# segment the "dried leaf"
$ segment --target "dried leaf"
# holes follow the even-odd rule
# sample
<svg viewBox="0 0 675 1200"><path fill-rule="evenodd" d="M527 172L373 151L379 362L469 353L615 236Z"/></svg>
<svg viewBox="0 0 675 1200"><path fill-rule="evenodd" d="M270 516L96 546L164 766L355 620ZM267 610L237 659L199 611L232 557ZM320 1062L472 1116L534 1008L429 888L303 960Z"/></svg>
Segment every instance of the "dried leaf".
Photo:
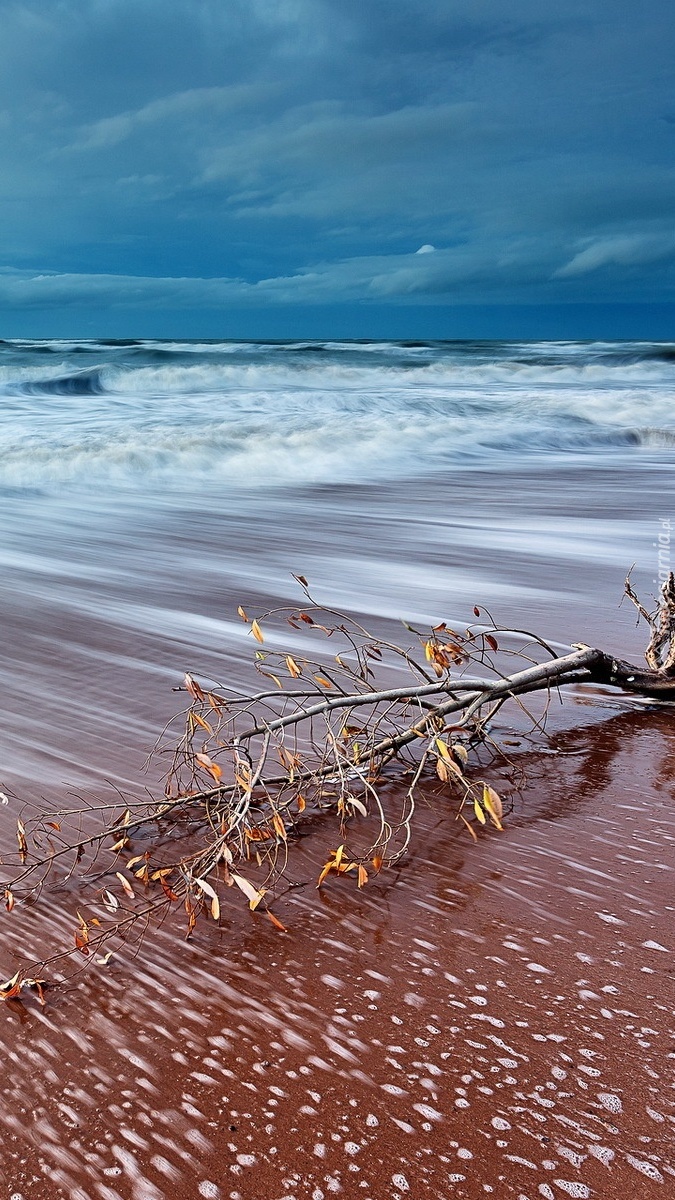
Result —
<svg viewBox="0 0 675 1200"><path fill-rule="evenodd" d="M303 795L299 794L297 797L297 808L298 812L303 812L306 807L306 801Z"/></svg>
<svg viewBox="0 0 675 1200"><path fill-rule="evenodd" d="M452 755L460 764L463 769L467 764L469 755L465 747L460 743L454 743L451 747Z"/></svg>
<svg viewBox="0 0 675 1200"><path fill-rule="evenodd" d="M184 677L184 685L189 694L196 700L201 701L205 701L205 695L201 687L191 674L186 673Z"/></svg>
<svg viewBox="0 0 675 1200"><path fill-rule="evenodd" d="M485 813L478 799L474 797L473 806L474 812L476 817L480 824L485 825L486 823L486 818Z"/></svg>
<svg viewBox="0 0 675 1200"><path fill-rule="evenodd" d="M57 831L61 831L61 826L59 822L47 821L47 826Z"/></svg>
<svg viewBox="0 0 675 1200"><path fill-rule="evenodd" d="M251 630L255 639L262 644L264 641L264 637L261 630L260 626L257 620L253 620L251 626Z"/></svg>
<svg viewBox="0 0 675 1200"><path fill-rule="evenodd" d="M267 915L272 923L279 931L283 932L287 932L286 927L282 923L271 911L267 910Z"/></svg>
<svg viewBox="0 0 675 1200"><path fill-rule="evenodd" d="M26 862L28 847L26 836L26 830L23 821L19 818L17 821L17 840L19 848L19 855L22 863Z"/></svg>
<svg viewBox="0 0 675 1200"><path fill-rule="evenodd" d="M243 607L240 604L237 608L237 612L238 614L244 622L248 623L248 617Z"/></svg>
<svg viewBox="0 0 675 1200"><path fill-rule="evenodd" d="M195 884L211 899L211 914L214 920L219 920L220 914L220 905L218 895L212 886L204 879L196 879Z"/></svg>
<svg viewBox="0 0 675 1200"><path fill-rule="evenodd" d="M486 634L484 638L493 651L497 651L499 647L496 639L491 634Z"/></svg>
<svg viewBox="0 0 675 1200"><path fill-rule="evenodd" d="M294 678L299 678L302 674L302 669L292 657L290 654L285 657L285 662L290 675Z"/></svg>
<svg viewBox="0 0 675 1200"><path fill-rule="evenodd" d="M317 682L322 686L327 689L333 688L332 682L323 676L317 674L313 676Z"/></svg>
<svg viewBox="0 0 675 1200"><path fill-rule="evenodd" d="M241 876L233 873L232 878L248 899L250 908L253 912L263 898L265 893L264 890L257 890L248 880Z"/></svg>
<svg viewBox="0 0 675 1200"><path fill-rule="evenodd" d="M358 869L357 884L358 888L362 888L368 881L368 874L366 868L361 864L359 864Z"/></svg>
<svg viewBox="0 0 675 1200"><path fill-rule="evenodd" d="M304 612L299 612L299 616L302 621L310 625L314 624L313 618Z"/></svg>
<svg viewBox="0 0 675 1200"><path fill-rule="evenodd" d="M113 951L109 950L101 957L94 960L99 965L106 965L110 960L113 956Z"/></svg>
<svg viewBox="0 0 675 1200"><path fill-rule="evenodd" d="M381 870L383 863L383 858L379 855L377 855L372 858L372 864L375 871L377 874Z"/></svg>
<svg viewBox="0 0 675 1200"><path fill-rule="evenodd" d="M126 878L121 872L116 872L116 875L120 882L126 895L133 900L134 897L134 892L132 887L130 883Z"/></svg>
<svg viewBox="0 0 675 1200"><path fill-rule="evenodd" d="M489 814L493 823L498 829L502 830L501 818L503 814L502 802L497 792L488 785L484 784L482 802L484 807Z"/></svg>
<svg viewBox="0 0 675 1200"><path fill-rule="evenodd" d="M8 912L12 911L15 905L15 899L13 894L10 889L6 889L4 894L5 898L5 905Z"/></svg>
<svg viewBox="0 0 675 1200"><path fill-rule="evenodd" d="M478 839L475 831L471 825L462 814L458 814L474 841L478 842Z"/></svg>
<svg viewBox="0 0 675 1200"><path fill-rule="evenodd" d="M222 713L224 705L222 701L214 694L208 691L207 695L207 699L211 709L219 715Z"/></svg>
<svg viewBox="0 0 675 1200"><path fill-rule="evenodd" d="M358 811L365 817L368 815L366 807L362 801L357 798L353 796L348 796L347 801L350 805Z"/></svg>
<svg viewBox="0 0 675 1200"><path fill-rule="evenodd" d="M160 877L160 883L164 893L170 901L176 901L180 898L173 890L167 882L163 873Z"/></svg>
<svg viewBox="0 0 675 1200"><path fill-rule="evenodd" d="M476 617L480 617L481 613L479 608L475 605L473 609L474 614Z"/></svg>
<svg viewBox="0 0 675 1200"><path fill-rule="evenodd" d="M105 907L109 912L114 913L119 909L119 902L112 892L106 889L102 893L102 901Z"/></svg>
<svg viewBox="0 0 675 1200"><path fill-rule="evenodd" d="M279 838L286 842L287 839L287 835L283 820L276 811L273 815L273 826Z"/></svg>
<svg viewBox="0 0 675 1200"><path fill-rule="evenodd" d="M191 715L192 719L206 731L209 735L213 735L213 730L211 726L207 720L203 718L200 714L193 712Z"/></svg>
<svg viewBox="0 0 675 1200"><path fill-rule="evenodd" d="M447 783L450 778L450 773L448 769L448 764L443 759L439 758L436 762L436 772L438 777L442 782Z"/></svg>
<svg viewBox="0 0 675 1200"><path fill-rule="evenodd" d="M21 987L21 983L19 982L20 970L17 970L14 976L9 980L0 985L0 997L5 1000L9 999L19 994Z"/></svg>
<svg viewBox="0 0 675 1200"><path fill-rule="evenodd" d="M222 776L222 768L212 760L209 756L203 753L197 753L195 756L196 761L213 777L216 782L219 782Z"/></svg>
<svg viewBox="0 0 675 1200"><path fill-rule="evenodd" d="M304 575L298 575L294 574L293 576L303 587L308 588L308 582Z"/></svg>

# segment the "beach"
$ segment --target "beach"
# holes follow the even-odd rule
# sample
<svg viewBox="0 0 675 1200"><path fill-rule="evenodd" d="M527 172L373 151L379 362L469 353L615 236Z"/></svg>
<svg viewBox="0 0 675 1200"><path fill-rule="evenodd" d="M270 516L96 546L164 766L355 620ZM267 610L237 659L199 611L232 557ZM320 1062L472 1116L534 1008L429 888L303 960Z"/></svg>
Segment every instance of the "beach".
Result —
<svg viewBox="0 0 675 1200"><path fill-rule="evenodd" d="M516 770L493 766L506 805L505 832L487 831L475 846L446 808L443 792L418 818L409 859L359 892L344 879L315 890L326 839L315 825L294 850L298 887L278 902L285 935L232 902L219 923L186 942L178 926L150 932L137 955L93 966L39 1005L2 1010L5 1070L0 1177L8 1196L117 1200L166 1200L186 1196L255 1200L424 1197L653 1197L673 1187L673 758L675 735L670 709L580 689L550 711L546 734L500 714L500 736L514 736ZM236 606L252 614L300 599L293 573L307 576L319 599L400 637L401 623L468 622L477 604L502 624L534 630L560 649L580 641L639 662L647 639L622 597L625 572L648 601L671 550L674 348L660 343L211 343L14 341L0 347L3 633L0 739L3 855L10 852L23 803L77 806L78 798L162 791L162 764L146 756L181 702L174 691L186 670L237 688L251 682L254 644ZM78 889L56 882L37 902L3 914L2 976L9 979L25 955L71 939Z"/></svg>

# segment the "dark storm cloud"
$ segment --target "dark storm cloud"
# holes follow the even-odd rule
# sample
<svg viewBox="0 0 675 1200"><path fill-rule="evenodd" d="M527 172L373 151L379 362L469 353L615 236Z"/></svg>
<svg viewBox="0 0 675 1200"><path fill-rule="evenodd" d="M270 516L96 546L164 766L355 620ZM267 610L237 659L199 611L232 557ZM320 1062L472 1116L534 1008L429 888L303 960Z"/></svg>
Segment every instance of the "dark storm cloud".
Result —
<svg viewBox="0 0 675 1200"><path fill-rule="evenodd" d="M0 2L0 149L3 159L0 232L0 302L7 307L92 306L203 308L304 303L552 302L584 299L670 299L674 282L673 23L665 2L641 11L624 0L565 0L548 8L533 0L365 0L44 0Z"/></svg>

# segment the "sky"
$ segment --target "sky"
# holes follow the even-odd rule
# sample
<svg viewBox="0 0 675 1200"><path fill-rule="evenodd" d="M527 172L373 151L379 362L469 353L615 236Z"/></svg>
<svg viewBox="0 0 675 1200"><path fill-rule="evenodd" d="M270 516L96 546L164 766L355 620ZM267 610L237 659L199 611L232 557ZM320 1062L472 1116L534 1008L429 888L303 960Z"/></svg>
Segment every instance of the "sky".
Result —
<svg viewBox="0 0 675 1200"><path fill-rule="evenodd" d="M614 336L675 338L675 23L669 0L640 5L630 0L438 0L0 0L0 336L371 337Z"/></svg>

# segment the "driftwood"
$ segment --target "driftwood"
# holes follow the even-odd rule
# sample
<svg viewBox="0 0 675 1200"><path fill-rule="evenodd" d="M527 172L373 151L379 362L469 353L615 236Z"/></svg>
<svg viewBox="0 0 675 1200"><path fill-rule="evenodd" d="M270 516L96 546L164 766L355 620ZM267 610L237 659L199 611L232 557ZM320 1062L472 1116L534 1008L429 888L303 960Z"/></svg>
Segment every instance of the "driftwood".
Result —
<svg viewBox="0 0 675 1200"><path fill-rule="evenodd" d="M74 924L72 945L0 985L0 997L13 998L30 985L43 1001L43 972L71 956L105 950L102 963L125 942L134 941L174 907L184 909L189 937L201 917L218 921L227 888L284 930L271 905L287 882L287 866L294 839L309 816L337 816L339 845L327 852L317 882L344 875L361 887L409 850L416 804L433 787L447 792L449 810L475 839L484 824L502 829L503 805L482 764L497 749L490 733L496 715L508 701L526 711L523 698L541 692L545 710L528 716L541 729L551 696L566 685L598 684L657 701L675 701L675 579L672 572L663 584L657 609L648 613L626 579L625 592L650 630L645 669L581 644L561 657L542 639L525 631L504 629L475 608L476 623L461 632L442 623L427 632L406 627L414 642L406 648L371 633L358 621L315 604L303 576L304 608L273 611L253 621L239 609L256 643L255 667L267 686L250 696L186 676L181 689L190 697L178 743L169 728L155 749L170 756L162 801L80 805L71 811L25 811L17 823L18 865L1 886L9 913L36 898L49 880L61 883L82 875L83 898ZM269 646L280 620L303 634L301 647L292 654ZM322 639L318 657L304 651L309 638Z"/></svg>

